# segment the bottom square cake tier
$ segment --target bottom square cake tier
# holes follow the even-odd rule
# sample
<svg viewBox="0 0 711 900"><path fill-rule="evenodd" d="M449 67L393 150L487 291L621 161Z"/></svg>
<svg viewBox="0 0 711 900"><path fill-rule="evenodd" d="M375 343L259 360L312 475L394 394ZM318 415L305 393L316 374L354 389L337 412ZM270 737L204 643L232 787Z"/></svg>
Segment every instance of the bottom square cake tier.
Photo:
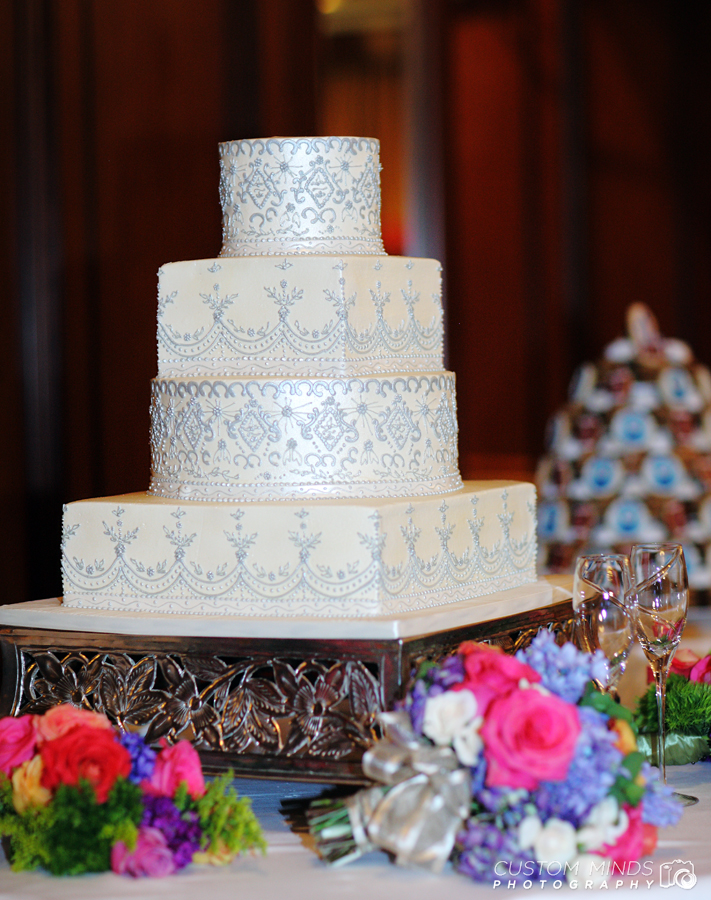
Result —
<svg viewBox="0 0 711 900"><path fill-rule="evenodd" d="M210 501L174 501L140 493L72 502L65 507L62 548L64 603L67 607L171 614L359 618L434 608L473 599L536 581L535 488L531 484L505 481L468 482L460 492L424 498L227 503Z"/></svg>

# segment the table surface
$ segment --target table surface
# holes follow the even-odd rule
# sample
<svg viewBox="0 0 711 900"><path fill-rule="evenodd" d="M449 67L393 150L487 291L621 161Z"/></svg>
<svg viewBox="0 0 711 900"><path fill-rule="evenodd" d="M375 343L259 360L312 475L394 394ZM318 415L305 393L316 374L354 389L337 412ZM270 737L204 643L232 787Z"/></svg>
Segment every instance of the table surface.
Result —
<svg viewBox="0 0 711 900"><path fill-rule="evenodd" d="M5 900L113 900L120 898L158 898L170 896L171 900L284 900L347 900L351 898L374 900L428 900L446 893L447 900L480 900L500 892L507 896L560 895L560 889L552 885L508 888L506 882L497 888L476 884L448 868L439 876L417 870L397 868L384 853L374 852L343 868L329 869L310 848L308 836L292 832L283 807L293 801L318 796L323 787L294 783L240 779L235 783L240 794L250 796L269 843L267 855L243 856L227 867L191 866L180 874L163 879L132 879L108 873L68 878L52 878L42 873L13 873L4 858L0 862L0 899ZM711 761L669 770L669 782L679 789L699 797L700 803L686 809L678 825L661 831L659 845L650 862L651 875L639 877L636 889L628 877L620 886L613 877L608 883L608 889L624 896L670 900L675 897L704 899L711 895ZM698 882L691 890L660 885L660 865L678 860L693 863Z"/></svg>

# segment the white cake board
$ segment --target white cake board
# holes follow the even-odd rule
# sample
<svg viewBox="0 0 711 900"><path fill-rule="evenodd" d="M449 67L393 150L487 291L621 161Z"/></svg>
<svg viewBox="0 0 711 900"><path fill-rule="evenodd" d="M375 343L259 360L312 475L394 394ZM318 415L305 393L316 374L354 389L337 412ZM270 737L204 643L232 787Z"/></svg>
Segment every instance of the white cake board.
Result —
<svg viewBox="0 0 711 900"><path fill-rule="evenodd" d="M572 593L556 580L540 579L534 583L463 602L390 616L361 618L285 617L204 616L192 615L139 614L107 610L89 610L64 607L59 598L0 606L0 625L64 631L130 635L256 638L279 639L351 640L383 640L414 637L458 628L543 608L570 598Z"/></svg>

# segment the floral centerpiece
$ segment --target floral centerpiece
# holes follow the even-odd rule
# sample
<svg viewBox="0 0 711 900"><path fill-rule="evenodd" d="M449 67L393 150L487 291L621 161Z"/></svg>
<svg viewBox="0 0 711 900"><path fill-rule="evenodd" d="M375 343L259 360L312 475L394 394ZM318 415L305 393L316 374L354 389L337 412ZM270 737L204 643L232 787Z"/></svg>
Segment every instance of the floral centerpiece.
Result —
<svg viewBox="0 0 711 900"><path fill-rule="evenodd" d="M570 642L559 647L551 633L541 632L528 648L510 657L494 647L469 642L440 664L425 663L420 669L400 710L382 715L383 737L364 757L364 772L377 783L341 802L317 801L309 810L310 826L323 859L332 863L345 862L375 848L388 850L399 864L417 864L438 872L450 858L456 869L478 881L500 884L519 878L586 878L613 865L618 873L655 849L658 827L677 822L682 810L637 749L631 713L594 689L591 679L606 680L606 661L600 652L584 655Z"/></svg>
<svg viewBox="0 0 711 900"><path fill-rule="evenodd" d="M702 657L690 649L680 649L672 661L667 682L665 712L665 751L667 764L680 765L696 762L709 756L711 752L709 741L711 733L711 653ZM658 723L655 688L651 683L645 694L639 699L635 713L635 722L639 731L638 742L639 748L650 760L655 758Z"/></svg>
<svg viewBox="0 0 711 900"><path fill-rule="evenodd" d="M192 862L225 863L247 848L265 849L264 840L248 799L239 798L230 784L231 772L206 784L197 752L187 740L154 751L139 734L117 733L104 715L62 704L42 714L0 718L0 831L14 871L42 868L57 876L109 870L130 876L164 876L180 870Z"/></svg>

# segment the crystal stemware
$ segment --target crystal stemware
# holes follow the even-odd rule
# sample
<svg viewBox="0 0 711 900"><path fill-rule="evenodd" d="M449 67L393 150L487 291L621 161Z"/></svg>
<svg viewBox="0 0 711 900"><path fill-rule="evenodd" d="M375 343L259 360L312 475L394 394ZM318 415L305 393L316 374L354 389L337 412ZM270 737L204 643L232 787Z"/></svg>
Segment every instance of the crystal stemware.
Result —
<svg viewBox="0 0 711 900"><path fill-rule="evenodd" d="M607 682L595 681L598 687L617 700L617 686L625 668L635 636L634 596L631 590L631 581L628 557L623 555L609 554L579 556L576 563L573 587L573 607L575 615L575 636L579 647L586 652L602 651L608 661L609 675Z"/></svg>
<svg viewBox="0 0 711 900"><path fill-rule="evenodd" d="M658 714L657 757L662 781L666 784L665 736L665 710L667 674L681 638L686 621L688 605L688 580L684 554L681 545L674 543L634 544L630 556L631 570L637 602L637 636L654 675ZM696 802L696 798L678 795L684 802Z"/></svg>

